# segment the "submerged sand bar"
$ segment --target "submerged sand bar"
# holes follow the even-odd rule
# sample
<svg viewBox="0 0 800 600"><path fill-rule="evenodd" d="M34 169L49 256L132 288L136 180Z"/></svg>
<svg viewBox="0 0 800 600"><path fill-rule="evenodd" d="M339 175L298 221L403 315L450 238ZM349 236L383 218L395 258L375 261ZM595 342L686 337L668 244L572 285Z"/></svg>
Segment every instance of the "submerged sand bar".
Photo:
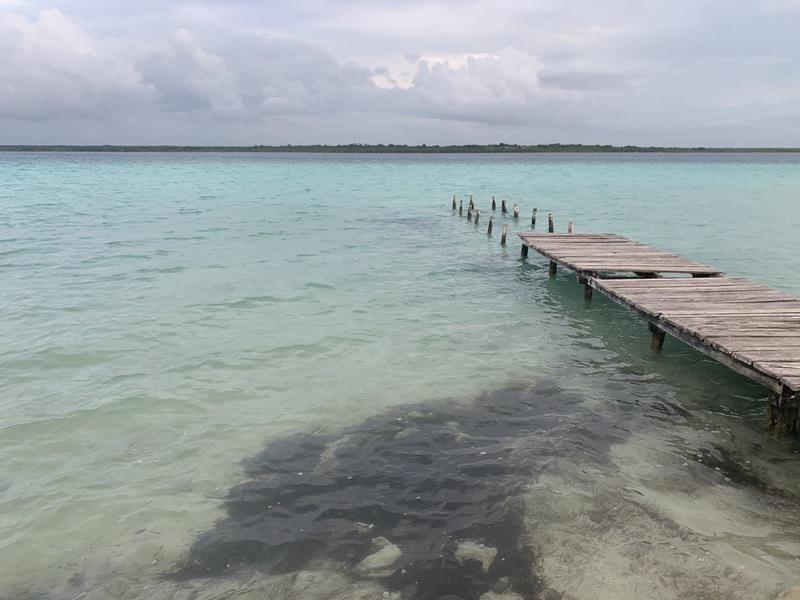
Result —
<svg viewBox="0 0 800 600"><path fill-rule="evenodd" d="M780 435L796 431L800 380L800 299L743 278L726 276L711 267L650 247L615 234L552 234L520 233L523 257L530 247L550 259L550 274L554 275L559 264L577 272L579 281L585 285L586 297L595 289L646 319L653 335L652 348L661 349L665 334L669 334L732 369L768 388L772 392L769 408L769 429ZM661 277L666 274L692 277Z"/></svg>

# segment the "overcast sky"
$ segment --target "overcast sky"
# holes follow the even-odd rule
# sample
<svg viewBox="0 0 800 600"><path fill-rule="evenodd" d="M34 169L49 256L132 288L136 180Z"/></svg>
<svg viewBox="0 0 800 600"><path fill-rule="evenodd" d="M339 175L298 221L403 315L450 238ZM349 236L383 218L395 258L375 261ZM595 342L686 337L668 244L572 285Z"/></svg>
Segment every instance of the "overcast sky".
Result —
<svg viewBox="0 0 800 600"><path fill-rule="evenodd" d="M49 0L0 0L0 143L243 144L384 142L407 143L563 142L680 145L800 146L800 0L478 0L288 0L279 2L247 0Z"/></svg>

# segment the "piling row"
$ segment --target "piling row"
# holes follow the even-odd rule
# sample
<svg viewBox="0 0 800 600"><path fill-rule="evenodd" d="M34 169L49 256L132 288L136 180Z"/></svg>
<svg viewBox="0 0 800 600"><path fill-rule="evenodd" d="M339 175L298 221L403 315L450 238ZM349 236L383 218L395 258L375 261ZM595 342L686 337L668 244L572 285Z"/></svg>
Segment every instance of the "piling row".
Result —
<svg viewBox="0 0 800 600"><path fill-rule="evenodd" d="M480 216L480 212L475 203L472 195L468 195L468 203L466 213L467 221L478 225ZM458 211L459 216L464 216L463 200L459 200L456 195L453 195L452 202L452 212ZM518 221L520 217L520 204L514 203L511 209L511 215L514 220ZM508 225L504 224L502 228L500 242L501 246L507 246L507 241ZM531 212L531 229L534 230L536 226L538 208L534 207ZM548 213L548 233L555 233L553 213ZM494 223L494 215L490 215L486 232L488 236L492 235ZM508 214L508 208L506 200L500 200L500 209L502 214ZM493 194L491 197L491 211L497 211L497 200ZM521 253L523 258L527 257L528 253L528 247L523 243ZM556 264L551 262L550 267L550 272L551 276L555 276L556 272ZM567 232L572 234L574 230L574 223L569 221Z"/></svg>

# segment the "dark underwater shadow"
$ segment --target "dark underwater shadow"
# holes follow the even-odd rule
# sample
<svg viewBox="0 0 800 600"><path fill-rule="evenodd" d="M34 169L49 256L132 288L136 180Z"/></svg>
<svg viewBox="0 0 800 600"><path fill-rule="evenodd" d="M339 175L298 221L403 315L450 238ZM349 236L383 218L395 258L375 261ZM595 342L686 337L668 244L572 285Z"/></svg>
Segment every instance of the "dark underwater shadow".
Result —
<svg viewBox="0 0 800 600"><path fill-rule="evenodd" d="M537 577L536 556L524 525L520 492L553 462L573 453L578 463L605 463L610 445L625 435L604 417L584 411L580 397L547 383L530 390L503 390L481 396L469 405L443 402L394 408L334 435L300 434L271 442L261 453L244 463L248 481L231 489L225 502L228 515L192 544L186 562L164 577L171 579L246 577L254 572L276 575L297 572L321 563L357 581L371 580L407 599L476 599L486 592L514 593L523 598L560 597Z"/></svg>

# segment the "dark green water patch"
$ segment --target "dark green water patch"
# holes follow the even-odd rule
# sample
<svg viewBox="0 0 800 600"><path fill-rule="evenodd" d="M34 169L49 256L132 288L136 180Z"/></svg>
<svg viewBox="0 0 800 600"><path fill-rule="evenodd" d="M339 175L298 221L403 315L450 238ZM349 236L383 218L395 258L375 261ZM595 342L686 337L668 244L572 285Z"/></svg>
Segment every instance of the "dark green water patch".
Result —
<svg viewBox="0 0 800 600"><path fill-rule="evenodd" d="M610 444L621 441L623 433L606 417L586 412L581 398L552 385L542 385L532 390L502 390L479 397L472 404L443 403L398 407L337 433L298 434L272 442L244 465L249 480L229 491L225 502L228 515L192 544L186 562L166 577L172 579L247 576L246 571L277 575L301 571L323 563L357 582L371 581L403 597L422 600L446 598L476 599L486 592L515 593L523 598L554 597L538 577L533 541L526 534L521 497L524 487L551 464L567 455L578 464L606 464Z"/></svg>

